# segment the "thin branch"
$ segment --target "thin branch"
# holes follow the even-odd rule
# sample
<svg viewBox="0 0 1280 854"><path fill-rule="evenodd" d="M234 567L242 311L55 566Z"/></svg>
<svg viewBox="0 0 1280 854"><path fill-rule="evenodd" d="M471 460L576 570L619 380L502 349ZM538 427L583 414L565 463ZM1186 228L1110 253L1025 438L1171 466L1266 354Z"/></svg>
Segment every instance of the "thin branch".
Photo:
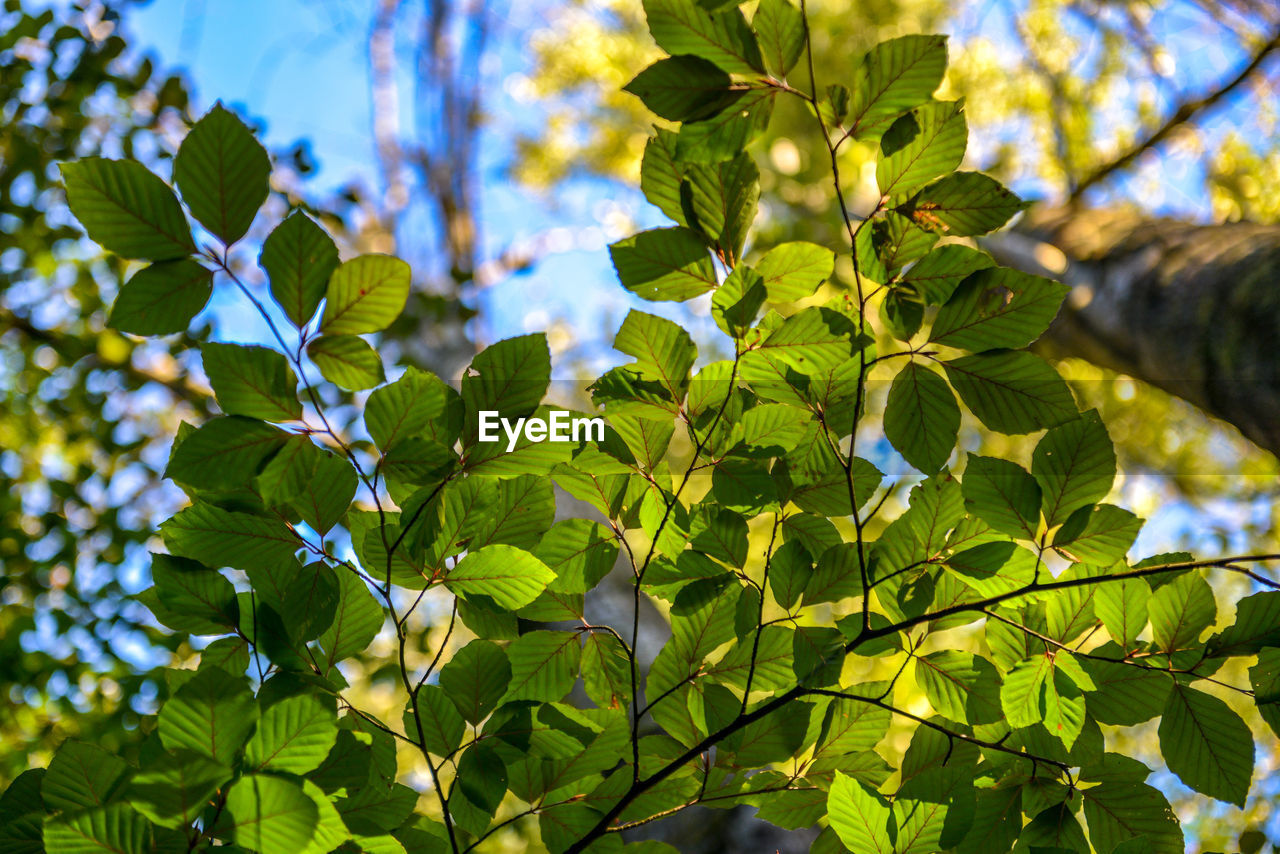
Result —
<svg viewBox="0 0 1280 854"><path fill-rule="evenodd" d="M1117 658L1080 651L993 611L985 610L987 617L1009 625L1046 644L1076 657L1128 666L1147 671L1167 674L1171 677L1176 674L1186 674L1248 696L1254 696L1254 692L1195 672L1203 658L1193 668L1170 668L1153 667L1128 658Z"/></svg>
<svg viewBox="0 0 1280 854"><path fill-rule="evenodd" d="M1212 108L1232 92L1248 81L1271 54L1280 48L1280 31L1277 31L1253 56L1247 64L1230 79L1208 94L1182 103L1178 107L1165 123L1145 138L1137 142L1126 152L1100 168L1079 183L1067 199L1070 203L1078 202L1085 191L1127 167L1142 154L1158 146L1178 128L1199 114Z"/></svg>
<svg viewBox="0 0 1280 854"><path fill-rule="evenodd" d="M1066 763L1006 746L1000 741L992 742L951 730L935 722L898 708L879 699L840 691L813 688L805 690L806 694L850 699L872 705L908 719L946 735L949 740L953 739L970 743L982 748L998 751L1030 761L1033 765L1040 763L1056 767L1068 775L1071 767Z"/></svg>
<svg viewBox="0 0 1280 854"><path fill-rule="evenodd" d="M766 589L778 530L782 518L780 513L775 515L768 546L766 551L762 579L760 583L761 592L757 617L757 626L754 635L749 665L746 678L742 702L742 708L744 712L747 708L757 662L759 643L764 626L763 615Z"/></svg>
<svg viewBox="0 0 1280 854"><path fill-rule="evenodd" d="M1082 576L1045 582L1033 582L1017 589L976 601L960 603L906 619L898 623L877 629L865 630L846 644L846 651L853 651L864 642L897 633L913 627L959 613L981 612L1003 602L1033 594L1082 586L1103 584L1198 568L1217 568L1238 571L1233 564L1243 561L1255 562L1280 560L1280 554L1253 555L1180 562L1139 568L1106 576ZM1280 590L1280 584L1268 583Z"/></svg>

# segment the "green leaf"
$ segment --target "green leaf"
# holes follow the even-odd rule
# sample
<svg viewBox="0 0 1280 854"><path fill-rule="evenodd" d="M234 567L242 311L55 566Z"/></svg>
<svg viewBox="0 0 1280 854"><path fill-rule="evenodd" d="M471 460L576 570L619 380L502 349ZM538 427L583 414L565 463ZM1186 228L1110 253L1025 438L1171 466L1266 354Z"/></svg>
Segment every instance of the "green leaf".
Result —
<svg viewBox="0 0 1280 854"><path fill-rule="evenodd" d="M547 584L547 589L560 593L583 594L594 588L612 569L617 558L619 547L614 536L600 523L588 519L576 518L558 522L546 533L532 552L556 577Z"/></svg>
<svg viewBox="0 0 1280 854"><path fill-rule="evenodd" d="M239 415L271 421L300 420L303 410L297 398L297 379L284 354L266 347L229 344L207 343L201 346L203 366L212 386L219 405L228 415Z"/></svg>
<svg viewBox="0 0 1280 854"><path fill-rule="evenodd" d="M1145 580L1138 578L1108 583L1099 585L1095 597L1094 607L1097 615L1102 621L1112 639L1126 651L1134 650L1139 635L1148 622L1148 607L1151 596L1151 589Z"/></svg>
<svg viewBox="0 0 1280 854"><path fill-rule="evenodd" d="M937 248L922 257L902 275L898 287L907 289L919 296L926 305L941 305L949 299L961 282L974 272L994 267L995 261L987 254L959 244L948 244Z"/></svg>
<svg viewBox="0 0 1280 854"><path fill-rule="evenodd" d="M245 639L237 637L227 637L216 640L201 650L200 657L200 667L218 667L234 675L243 675L250 664L249 645Z"/></svg>
<svg viewBox="0 0 1280 854"><path fill-rule="evenodd" d="M269 770L299 775L315 769L324 761L336 740L338 731L333 710L313 696L301 695L280 700L263 711L253 734L245 746L245 763L254 770Z"/></svg>
<svg viewBox="0 0 1280 854"><path fill-rule="evenodd" d="M544 631L539 630L526 633L511 643L507 650L512 674L510 685L505 699L509 701L519 700L560 701L568 693L577 677L581 655L581 647L577 632Z"/></svg>
<svg viewBox="0 0 1280 854"><path fill-rule="evenodd" d="M318 330L327 335L356 335L381 331L391 324L403 311L410 290L411 272L409 265L400 259L385 255L370 254L357 257L340 265L331 275L326 290L326 305Z"/></svg>
<svg viewBox="0 0 1280 854"><path fill-rule="evenodd" d="M1267 591L1242 598L1237 604L1235 622L1229 627L1211 637L1208 644L1211 656L1235 656L1259 653L1263 648L1280 646L1280 592Z"/></svg>
<svg viewBox="0 0 1280 854"><path fill-rule="evenodd" d="M993 596L1009 593L1033 582L1038 561L1035 553L1005 540L985 543L957 552L947 559L946 565L957 573L960 580L982 596Z"/></svg>
<svg viewBox="0 0 1280 854"><path fill-rule="evenodd" d="M746 411L734 427L733 435L740 442L734 449L734 453L755 457L774 457L781 456L794 449L806 436L812 419L806 410L784 404L761 404Z"/></svg>
<svg viewBox="0 0 1280 854"><path fill-rule="evenodd" d="M850 88L850 102L845 113L850 135L865 139L883 128L883 121L926 101L941 82L947 62L946 37L937 35L911 35L882 42L867 53L857 68Z"/></svg>
<svg viewBox="0 0 1280 854"><path fill-rule="evenodd" d="M783 544L774 550L770 559L768 585L775 600L783 609L791 609L802 595L813 572L813 561L802 545L794 541Z"/></svg>
<svg viewBox="0 0 1280 854"><path fill-rule="evenodd" d="M328 451L322 451L314 457L311 474L301 492L292 498L291 503L309 526L322 535L327 534L343 517L350 505L358 486L358 477L348 460Z"/></svg>
<svg viewBox="0 0 1280 854"><path fill-rule="evenodd" d="M1056 315L1069 289L1065 284L1007 268L990 268L976 271L962 281L951 297L940 309L933 323L930 342L977 352L1000 348L1024 348L1043 334Z"/></svg>
<svg viewBox="0 0 1280 854"><path fill-rule="evenodd" d="M439 683L465 719L472 724L479 724L497 705L507 691L511 678L511 666L503 649L491 641L478 639L472 641L453 655L440 671Z"/></svg>
<svg viewBox="0 0 1280 854"><path fill-rule="evenodd" d="M736 567L744 567L747 558L749 545L749 532L747 523L741 515L729 510L712 507L707 507L705 515L696 516L692 521L690 530L691 546L696 550ZM794 519L808 517L790 517L794 525Z"/></svg>
<svg viewBox="0 0 1280 854"><path fill-rule="evenodd" d="M346 335L325 335L311 340L307 347L307 353L325 379L344 389L357 391L373 388L386 380L382 362L377 352L362 337Z"/></svg>
<svg viewBox="0 0 1280 854"><path fill-rule="evenodd" d="M916 335L923 323L924 315L924 305L902 289L891 288L880 303L879 314L888 332L900 341L908 342Z"/></svg>
<svg viewBox="0 0 1280 854"><path fill-rule="evenodd" d="M230 582L218 572L208 569L193 561L162 554L152 554L151 571L157 595L160 601L171 613L165 623L171 628L196 634L223 634L233 630L239 625L239 611L235 589Z"/></svg>
<svg viewBox="0 0 1280 854"><path fill-rule="evenodd" d="M288 434L260 421L236 416L211 419L179 442L173 450L165 475L178 482L202 489L233 489L249 485L262 467L288 440Z"/></svg>
<svg viewBox="0 0 1280 854"><path fill-rule="evenodd" d="M301 546L299 539L280 521L221 509L210 504L196 503L180 512L160 526L162 536L170 552L180 556L193 558L213 567L230 567L247 570L260 568L271 569L292 561L295 550Z"/></svg>
<svg viewBox="0 0 1280 854"><path fill-rule="evenodd" d="M1001 681L995 668L987 660L969 653L945 650L916 658L917 681L935 710L944 717L957 722L976 725L994 722L1002 718L1001 701Z"/></svg>
<svg viewBox="0 0 1280 854"><path fill-rule="evenodd" d="M164 182L136 161L84 158L60 164L70 210L85 228L90 238L108 250L124 258L160 261L177 259L194 253L196 248L187 222L177 198Z"/></svg>
<svg viewBox="0 0 1280 854"><path fill-rule="evenodd" d="M614 349L635 358L636 362L628 367L634 369L642 378L656 380L677 400L683 397L683 390L688 382L689 371L697 357L697 349L688 333L677 324L669 320L631 309L614 339Z"/></svg>
<svg viewBox="0 0 1280 854"><path fill-rule="evenodd" d="M1087 658L1081 661L1097 689L1086 694L1089 713L1101 723L1124 726L1136 725L1159 715L1169 693L1172 681L1167 674L1152 670ZM1096 651L1101 656L1123 657L1123 649L1109 644Z"/></svg>
<svg viewBox="0 0 1280 854"><path fill-rule="evenodd" d="M1077 419L1051 429L1038 443L1032 458L1032 473L1042 489L1044 514L1050 528L1063 522L1077 509L1100 500L1110 491L1116 470L1116 460L1111 440L1096 410L1089 410Z"/></svg>
<svg viewBox="0 0 1280 854"><path fill-rule="evenodd" d="M384 619L383 610L374 599L364 581L353 572L344 571L337 574L340 589L339 602L331 625L318 639L325 652L330 668L339 661L360 653L368 646L381 630Z"/></svg>
<svg viewBox="0 0 1280 854"><path fill-rule="evenodd" d="M640 186L645 198L678 224L687 226L681 191L686 164L676 160L677 133L663 128L655 128L656 135L650 138L646 144L641 163Z"/></svg>
<svg viewBox="0 0 1280 854"><path fill-rule="evenodd" d="M915 196L905 209L913 221L933 231L957 237L982 235L1000 228L1016 213L1028 205L992 178L976 172L955 172L926 187Z"/></svg>
<svg viewBox="0 0 1280 854"><path fill-rule="evenodd" d="M264 502L271 507L285 506L307 488L315 470L317 459L325 453L306 436L298 435L288 435L278 452L262 467L256 478L257 488Z"/></svg>
<svg viewBox="0 0 1280 854"><path fill-rule="evenodd" d="M9 785L0 795L0 827L33 813L43 813L46 809L42 796L41 789L44 777L47 772L45 768L32 768L20 773L10 781ZM36 837L38 842L38 831Z"/></svg>
<svg viewBox="0 0 1280 854"><path fill-rule="evenodd" d="M339 799L335 805L344 823L358 834L369 836L377 835L401 825L411 814L418 794L406 786L387 779L377 781L370 785L366 785L347 797Z"/></svg>
<svg viewBox="0 0 1280 854"><path fill-rule="evenodd" d="M151 850L151 829L145 819L123 803L57 817L46 816L43 830L43 850L51 854L142 854Z"/></svg>
<svg viewBox="0 0 1280 854"><path fill-rule="evenodd" d="M466 723L446 690L440 686L427 684L418 691L416 700L417 718L415 722L412 705L406 710L404 726L411 739L418 739L418 720L421 724L421 737L430 752L440 757L446 757L456 750L461 743L466 730Z"/></svg>
<svg viewBox="0 0 1280 854"><path fill-rule="evenodd" d="M862 229L856 233L859 261L864 275L876 282L888 282L888 274L926 255L938 240L938 235L921 227L906 216L893 209L885 213L883 218L874 220L871 229Z"/></svg>
<svg viewBox="0 0 1280 854"><path fill-rule="evenodd" d="M1255 698L1260 716L1280 736L1280 648L1268 647L1259 651L1257 663L1249 669L1250 682L1255 694Z"/></svg>
<svg viewBox="0 0 1280 854"><path fill-rule="evenodd" d="M479 412L484 410L497 411L503 417L514 419L532 414L541 402L549 384L551 370L549 348L544 334L533 334L502 340L486 348L473 359L462 380L461 393L466 415L466 435L470 440L477 435Z"/></svg>
<svg viewBox="0 0 1280 854"><path fill-rule="evenodd" d="M683 301L697 296L715 287L717 281L711 257L702 241L696 233L686 228L676 227L643 231L610 245L610 255L621 284L641 298L652 301Z"/></svg>
<svg viewBox="0 0 1280 854"><path fill-rule="evenodd" d="M308 778L302 781L304 791L316 806L318 811L318 819L316 829L310 843L300 854L327 854L347 841L352 835L344 823L341 816L322 788Z"/></svg>
<svg viewBox="0 0 1280 854"><path fill-rule="evenodd" d="M740 263L714 293L712 300L712 316L719 328L734 339L741 339L747 336L761 308L768 296L763 279L759 273Z"/></svg>
<svg viewBox="0 0 1280 854"><path fill-rule="evenodd" d="M1169 768L1187 785L1198 792L1243 807L1248 796L1254 760L1253 737L1247 725L1227 704L1218 698L1176 682L1166 702L1159 727L1161 751Z"/></svg>
<svg viewBox="0 0 1280 854"><path fill-rule="evenodd" d="M1070 389L1054 369L1039 357L1024 351L995 351L953 359L943 363L949 380L965 404L987 428L1006 434L1022 434L1057 425L1076 417L1077 410Z"/></svg>
<svg viewBox="0 0 1280 854"><path fill-rule="evenodd" d="M192 259L157 262L135 273L121 289L112 307L108 325L120 331L143 336L172 334L185 331L193 318L206 306L212 293L212 272Z"/></svg>
<svg viewBox="0 0 1280 854"><path fill-rule="evenodd" d="M1056 551L1074 561L1101 564L1109 564L1121 559L1133 544L1144 521L1127 510L1108 504L1080 507L1070 515L1055 535L1053 545Z"/></svg>
<svg viewBox="0 0 1280 854"><path fill-rule="evenodd" d="M1044 685L1052 674L1052 662L1044 655L1037 655L1018 664L1005 676L1000 695L1002 709L1009 726L1016 728L1027 727L1041 722L1044 718L1041 703Z"/></svg>
<svg viewBox="0 0 1280 854"><path fill-rule="evenodd" d="M125 762L97 746L77 741L66 741L58 748L41 782L41 794L45 808L50 811L70 811L104 805L116 795L130 769Z"/></svg>
<svg viewBox="0 0 1280 854"><path fill-rule="evenodd" d="M829 707L815 750L815 760L824 756L835 756L872 750L886 736L893 717L888 710L857 699L843 697L834 699ZM867 687L859 687L865 691Z"/></svg>
<svg viewBox="0 0 1280 854"><path fill-rule="evenodd" d="M1180 576L1156 590L1149 603L1149 611L1154 641L1159 649L1169 652L1197 647L1200 636L1216 619L1216 601L1211 588L1202 576L1195 571Z"/></svg>
<svg viewBox="0 0 1280 854"><path fill-rule="evenodd" d="M463 428L463 403L460 395L435 375L411 367L396 381L371 393L366 404L364 414L365 427L379 448L386 452L400 438L422 435L451 447ZM491 363L485 361L480 367L489 367ZM549 355L546 361L549 376ZM474 403L487 402L479 399Z"/></svg>
<svg viewBox="0 0 1280 854"><path fill-rule="evenodd" d="M832 309L821 307L808 307L790 316L761 343L744 356L745 361L776 360L803 374L812 375L835 369L854 356L865 342L860 338L855 323L845 315Z"/></svg>
<svg viewBox="0 0 1280 854"><path fill-rule="evenodd" d="M1096 850L1118 852L1121 844L1129 840L1142 839L1149 847L1150 854L1181 854L1185 851L1182 831L1177 819L1164 796L1157 790L1143 783L1107 781L1097 786L1081 790L1084 813L1088 824L1091 841Z"/></svg>
<svg viewBox="0 0 1280 854"><path fill-rule="evenodd" d="M181 144L173 165L174 181L195 218L226 245L233 244L247 232L257 212L268 196L271 165L267 152L241 120L218 103L191 128Z"/></svg>
<svg viewBox="0 0 1280 854"><path fill-rule="evenodd" d="M717 115L700 121L684 123L676 142L676 155L678 160L688 163L712 163L733 158L767 129L773 111L774 97L778 90L772 86L739 90L739 95Z"/></svg>
<svg viewBox="0 0 1280 854"><path fill-rule="evenodd" d="M294 211L270 233L264 242L259 260L260 265L268 274L272 296L296 328L301 328L310 321L324 295L330 277L338 265L338 251L333 241L323 229L301 211Z"/></svg>
<svg viewBox="0 0 1280 854"><path fill-rule="evenodd" d="M514 610L532 602L557 577L542 561L528 552L509 545L489 545L467 553L445 577L444 583L449 590L465 599L475 596L484 596L490 598L503 608Z"/></svg>
<svg viewBox="0 0 1280 854"><path fill-rule="evenodd" d="M508 778L506 766L499 755L490 745L481 743L469 748L458 762L454 788L450 793L450 808L454 815L455 822L474 835L479 836L489 824L507 791ZM549 823L544 816L540 821L540 826L544 827Z"/></svg>
<svg viewBox="0 0 1280 854"><path fill-rule="evenodd" d="M209 668L198 672L179 688L160 710L158 728L161 740L170 749L187 749L225 765L230 765L257 721L258 708L244 680L218 668Z"/></svg>
<svg viewBox="0 0 1280 854"><path fill-rule="evenodd" d="M885 132L881 140L881 155L876 164L876 178L881 194L886 197L907 193L959 167L967 144L967 128L962 101L944 102L932 101L898 118Z"/></svg>
<svg viewBox="0 0 1280 854"><path fill-rule="evenodd" d="M306 846L314 834L319 821L319 809L300 785L281 777L254 774L240 778L227 792L226 805L230 833L236 844L261 854L295 854Z"/></svg>
<svg viewBox="0 0 1280 854"><path fill-rule="evenodd" d="M843 843L849 850L863 854L893 854L895 849L892 840L896 835L896 826L889 805L885 799L856 780L836 770L831 786L827 803L828 819Z"/></svg>
<svg viewBox="0 0 1280 854"><path fill-rule="evenodd" d="M625 709L631 700L630 663L624 648L617 638L605 632L589 632L585 638L581 664L584 686L588 696L602 709Z"/></svg>
<svg viewBox="0 0 1280 854"><path fill-rule="evenodd" d="M1055 667L1044 683L1044 727L1050 734L1059 738L1067 750L1071 750L1082 730L1085 722L1086 703L1081 690L1059 669Z"/></svg>
<svg viewBox="0 0 1280 854"><path fill-rule="evenodd" d="M944 380L930 369L910 361L896 376L891 386L884 414L884 429L886 437L909 463L927 475L935 474L947 461L955 445L960 425L960 410L951 391Z"/></svg>
<svg viewBox="0 0 1280 854"><path fill-rule="evenodd" d="M760 191L758 166L748 154L742 153L733 158L714 164L692 164L686 170L682 195L687 222L690 228L705 235L708 241L716 245L729 266L733 266L740 255L749 229L756 215Z"/></svg>
<svg viewBox="0 0 1280 854"><path fill-rule="evenodd" d="M1028 472L1016 463L996 458L968 455L962 485L962 491L967 509L996 530L1021 539L1034 540L1039 529L1041 501L1041 487Z"/></svg>
<svg viewBox="0 0 1280 854"><path fill-rule="evenodd" d="M742 13L736 8L729 8L717 13L709 13L690 0L642 0L650 32L656 43L671 55L690 54L712 62L727 72L744 74L763 73L764 67L759 46Z"/></svg>
<svg viewBox="0 0 1280 854"><path fill-rule="evenodd" d="M180 829L191 825L210 802L218 789L234 776L229 766L187 750L174 753L166 752L149 761L130 781L126 796L129 803L151 821L161 826Z"/></svg>
<svg viewBox="0 0 1280 854"><path fill-rule="evenodd" d="M622 89L639 97L648 109L662 118L675 122L693 121L713 115L731 101L730 76L714 64L697 56L679 55L659 60L641 72Z"/></svg>
<svg viewBox="0 0 1280 854"><path fill-rule="evenodd" d="M876 575L890 581L876 592L884 605L909 577L900 572L934 559L943 552L947 539L946 532L963 518L964 508L958 482L946 470L912 487L909 502L909 509L890 524L875 544L874 555L877 560Z"/></svg>
<svg viewBox="0 0 1280 854"><path fill-rule="evenodd" d="M1056 591L1046 605L1047 632L1050 637L1063 643L1069 642L1097 623L1093 608L1093 598L1102 581L1097 584L1081 585ZM1105 566L1075 563L1066 568L1057 578L1064 581L1073 579L1103 576L1108 571Z"/></svg>
<svg viewBox="0 0 1280 854"><path fill-rule="evenodd" d="M805 43L805 26L803 14L790 0L762 0L751 22L752 28L758 35L760 48L768 71L779 78L785 77L803 54Z"/></svg>
<svg viewBox="0 0 1280 854"><path fill-rule="evenodd" d="M834 254L831 250L813 243L798 241L779 244L767 252L756 265L756 270L763 279L770 300L776 302L788 302L802 299L812 295L820 284L830 277L834 269Z"/></svg>

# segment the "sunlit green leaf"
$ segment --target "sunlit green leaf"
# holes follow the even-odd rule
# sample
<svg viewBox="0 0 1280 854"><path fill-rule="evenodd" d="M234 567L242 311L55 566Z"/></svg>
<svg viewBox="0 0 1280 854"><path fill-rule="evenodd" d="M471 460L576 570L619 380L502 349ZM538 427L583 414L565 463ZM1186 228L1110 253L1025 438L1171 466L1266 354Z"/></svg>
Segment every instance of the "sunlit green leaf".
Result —
<svg viewBox="0 0 1280 854"><path fill-rule="evenodd" d="M297 379L284 354L266 347L208 343L201 347L203 366L213 388L220 407L229 415L238 415L274 421L301 419L302 408L297 398Z"/></svg>
<svg viewBox="0 0 1280 854"><path fill-rule="evenodd" d="M90 238L108 250L126 258L159 261L177 259L192 254L196 248L187 222L176 196L164 182L136 161L86 158L60 165L71 211L86 229Z"/></svg>
<svg viewBox="0 0 1280 854"><path fill-rule="evenodd" d="M308 343L307 354L325 378L342 388L355 391L369 389L382 383L385 379L382 361L377 352L361 337L349 335L326 335L314 339Z"/></svg>
<svg viewBox="0 0 1280 854"><path fill-rule="evenodd" d="M192 259L156 262L137 272L122 287L112 307L108 325L115 329L137 335L166 335L185 331L193 318L206 306L212 293L212 272Z"/></svg>
<svg viewBox="0 0 1280 854"><path fill-rule="evenodd" d="M295 211L271 232L264 242L259 262L268 275L272 295L295 327L301 328L309 322L324 296L329 279L338 264L338 251L332 239L317 224L301 211Z"/></svg>
<svg viewBox="0 0 1280 854"><path fill-rule="evenodd" d="M326 290L326 306L320 322L319 331L329 335L357 335L381 331L391 324L401 313L408 298L411 275L409 265L400 259L384 255L363 255L341 264L331 275Z"/></svg>
<svg viewBox="0 0 1280 854"><path fill-rule="evenodd" d="M247 232L258 210L268 197L271 163L266 151L240 119L218 103L190 129L180 146L173 165L174 181L195 218L225 244L235 243Z"/></svg>

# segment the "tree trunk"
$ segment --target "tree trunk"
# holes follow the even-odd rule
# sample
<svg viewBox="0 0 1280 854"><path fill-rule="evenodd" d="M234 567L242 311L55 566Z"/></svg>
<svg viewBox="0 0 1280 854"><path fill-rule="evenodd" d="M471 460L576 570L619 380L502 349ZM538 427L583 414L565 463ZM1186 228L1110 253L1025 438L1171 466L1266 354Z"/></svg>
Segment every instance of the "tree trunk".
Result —
<svg viewBox="0 0 1280 854"><path fill-rule="evenodd" d="M1034 210L1014 231L993 237L987 246L1002 263L1060 279L1073 287L1065 306L1041 344L1050 355L1079 357L1163 389L1234 425L1258 446L1280 455L1280 252L1280 227L1240 223L1205 226L1163 219L1149 219L1129 210Z"/></svg>

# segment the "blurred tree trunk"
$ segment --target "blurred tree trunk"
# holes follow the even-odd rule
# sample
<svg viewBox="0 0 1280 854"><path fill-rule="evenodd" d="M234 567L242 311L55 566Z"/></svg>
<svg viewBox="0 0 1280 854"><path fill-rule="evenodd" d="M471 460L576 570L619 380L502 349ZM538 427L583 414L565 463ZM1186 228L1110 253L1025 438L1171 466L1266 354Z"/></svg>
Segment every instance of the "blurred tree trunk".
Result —
<svg viewBox="0 0 1280 854"><path fill-rule="evenodd" d="M1280 232L1280 226L1239 223L1203 225L1146 217L1128 210L1058 208L1034 211L1010 233L993 237L988 247L1001 262L1062 280L1072 286L1066 305L1041 343L1050 355L1081 358L1161 388L1233 425L1258 446L1280 456Z"/></svg>

